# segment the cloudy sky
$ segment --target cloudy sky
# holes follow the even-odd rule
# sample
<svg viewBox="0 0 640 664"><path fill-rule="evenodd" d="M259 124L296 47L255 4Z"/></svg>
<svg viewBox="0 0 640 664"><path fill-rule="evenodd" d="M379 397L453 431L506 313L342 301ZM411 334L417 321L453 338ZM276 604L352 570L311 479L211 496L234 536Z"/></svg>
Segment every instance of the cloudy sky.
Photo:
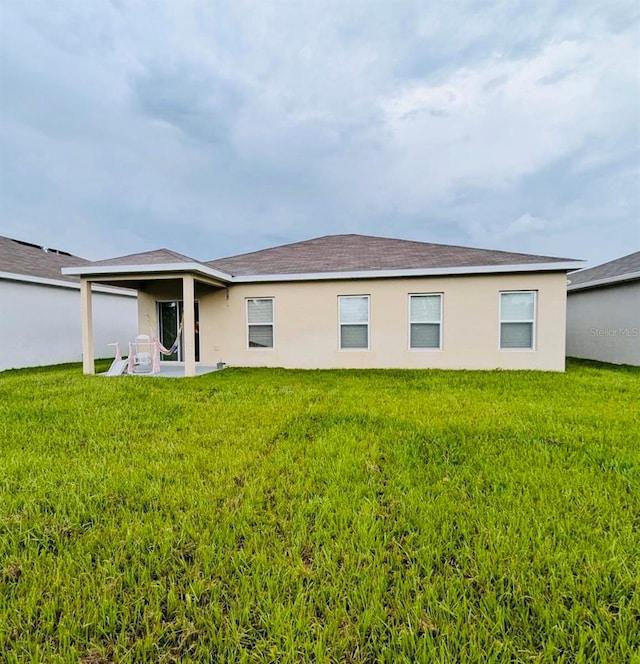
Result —
<svg viewBox="0 0 640 664"><path fill-rule="evenodd" d="M242 0L0 0L0 233L97 259L165 246L203 260L331 233L358 233L583 258L594 264L640 249L640 53L639 4L632 0L395 2L246 2Z"/></svg>

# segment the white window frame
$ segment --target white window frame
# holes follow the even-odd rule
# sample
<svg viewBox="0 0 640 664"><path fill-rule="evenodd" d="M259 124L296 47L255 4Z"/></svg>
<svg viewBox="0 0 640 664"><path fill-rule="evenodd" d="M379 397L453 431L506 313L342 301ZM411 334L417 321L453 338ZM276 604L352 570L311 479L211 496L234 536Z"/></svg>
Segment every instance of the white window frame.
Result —
<svg viewBox="0 0 640 664"><path fill-rule="evenodd" d="M441 351L443 348L443 308L444 292L432 292L430 293L409 293L407 307L408 305L408 341L407 339L408 349L412 352L428 352ZM411 326L413 323L420 324L420 321L411 321L411 297L423 297L426 296L440 296L439 329L439 347L411 347ZM436 324L432 322L428 322L428 324Z"/></svg>
<svg viewBox="0 0 640 664"><path fill-rule="evenodd" d="M369 294L352 294L348 295L339 295L337 300L338 312L338 350L341 352L363 352L370 351L371 345L371 326L370 322L371 316L371 298ZM366 323L341 323L341 310L340 303L342 299L357 298L363 298L363 297L367 299L367 320L366 324L367 328L367 348L342 348L342 339L341 330L343 325L347 326L364 325Z"/></svg>
<svg viewBox="0 0 640 664"><path fill-rule="evenodd" d="M499 309L498 332L498 350L505 352L531 352L536 350L537 346L537 336L536 332L538 290L504 290L499 292ZM532 319L502 321L502 294L533 294L533 315ZM532 343L531 347L525 348L504 348L501 344L501 332L503 323L530 323L532 326Z"/></svg>
<svg viewBox="0 0 640 664"><path fill-rule="evenodd" d="M276 346L275 329L275 296L267 296L263 297L245 297L246 341L246 349L252 351L270 351L274 350ZM272 314L271 323L249 324L249 302L257 300L270 300L272 303ZM272 329L272 347L251 347L249 341L249 330L251 326L256 326L258 325L262 326L267 325L271 325Z"/></svg>

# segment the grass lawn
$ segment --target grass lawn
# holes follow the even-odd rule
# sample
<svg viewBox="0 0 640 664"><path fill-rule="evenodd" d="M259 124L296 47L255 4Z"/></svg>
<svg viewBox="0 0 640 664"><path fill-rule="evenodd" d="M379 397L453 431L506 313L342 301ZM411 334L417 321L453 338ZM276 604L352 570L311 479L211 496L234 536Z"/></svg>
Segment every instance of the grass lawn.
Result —
<svg viewBox="0 0 640 664"><path fill-rule="evenodd" d="M227 370L188 380L84 377L77 366L0 373L0 660L10 662L501 662L640 662L640 370L571 363L566 374L515 372Z"/></svg>

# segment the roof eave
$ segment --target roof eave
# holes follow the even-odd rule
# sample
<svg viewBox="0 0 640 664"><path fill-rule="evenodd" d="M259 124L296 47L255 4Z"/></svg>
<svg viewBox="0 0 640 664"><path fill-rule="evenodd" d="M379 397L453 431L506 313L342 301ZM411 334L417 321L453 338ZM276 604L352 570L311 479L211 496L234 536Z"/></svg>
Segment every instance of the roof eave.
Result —
<svg viewBox="0 0 640 664"><path fill-rule="evenodd" d="M0 279L4 280L28 283L44 286L75 290L80 290L80 282L66 281L37 276L5 272L0 272ZM94 289L99 292L132 297L136 297L136 292L128 288L107 286L98 286Z"/></svg>
<svg viewBox="0 0 640 664"><path fill-rule="evenodd" d="M174 263L135 265L92 266L91 264L86 266L62 268L62 274L83 277L97 277L130 274L152 274L172 272L183 273L193 273L200 274L228 283L232 280L231 275L198 263L191 263L182 262Z"/></svg>
<svg viewBox="0 0 640 664"><path fill-rule="evenodd" d="M434 268L421 268L374 270L278 274L240 275L234 276L198 263L170 263L146 265L84 266L62 268L62 274L83 277L101 277L130 274L142 275L172 272L202 274L229 284L242 283L364 279L433 276L475 275L486 274L559 271L565 272L579 267L584 261L557 261L548 263L536 263L501 265L457 266Z"/></svg>
<svg viewBox="0 0 640 664"><path fill-rule="evenodd" d="M353 271L309 273L249 275L240 275L232 277L232 283L280 282L285 281L345 280L354 279L390 278L409 277L434 276L474 275L499 273L544 272L554 271L565 272L578 267L585 261L565 261L561 262L505 265L445 267L439 268L421 268Z"/></svg>
<svg viewBox="0 0 640 664"><path fill-rule="evenodd" d="M596 279L580 283L574 284L569 283L567 288L569 292L574 291L591 289L624 283L633 281L640 280L640 271L600 279Z"/></svg>

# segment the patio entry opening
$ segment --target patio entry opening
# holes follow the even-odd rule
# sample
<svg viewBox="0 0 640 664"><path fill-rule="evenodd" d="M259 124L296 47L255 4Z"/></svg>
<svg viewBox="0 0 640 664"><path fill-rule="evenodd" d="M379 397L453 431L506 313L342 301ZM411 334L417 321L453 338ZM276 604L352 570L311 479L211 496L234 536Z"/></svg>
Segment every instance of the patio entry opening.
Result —
<svg viewBox="0 0 640 664"><path fill-rule="evenodd" d="M157 303L158 309L158 337L163 346L169 349L174 342L178 333L179 328L183 321L183 300L177 300L175 301L161 301ZM200 359L199 346L199 301L194 302L195 330L195 360L197 363ZM163 361L183 361L184 353L183 337L181 335L178 349L174 354L162 357Z"/></svg>

